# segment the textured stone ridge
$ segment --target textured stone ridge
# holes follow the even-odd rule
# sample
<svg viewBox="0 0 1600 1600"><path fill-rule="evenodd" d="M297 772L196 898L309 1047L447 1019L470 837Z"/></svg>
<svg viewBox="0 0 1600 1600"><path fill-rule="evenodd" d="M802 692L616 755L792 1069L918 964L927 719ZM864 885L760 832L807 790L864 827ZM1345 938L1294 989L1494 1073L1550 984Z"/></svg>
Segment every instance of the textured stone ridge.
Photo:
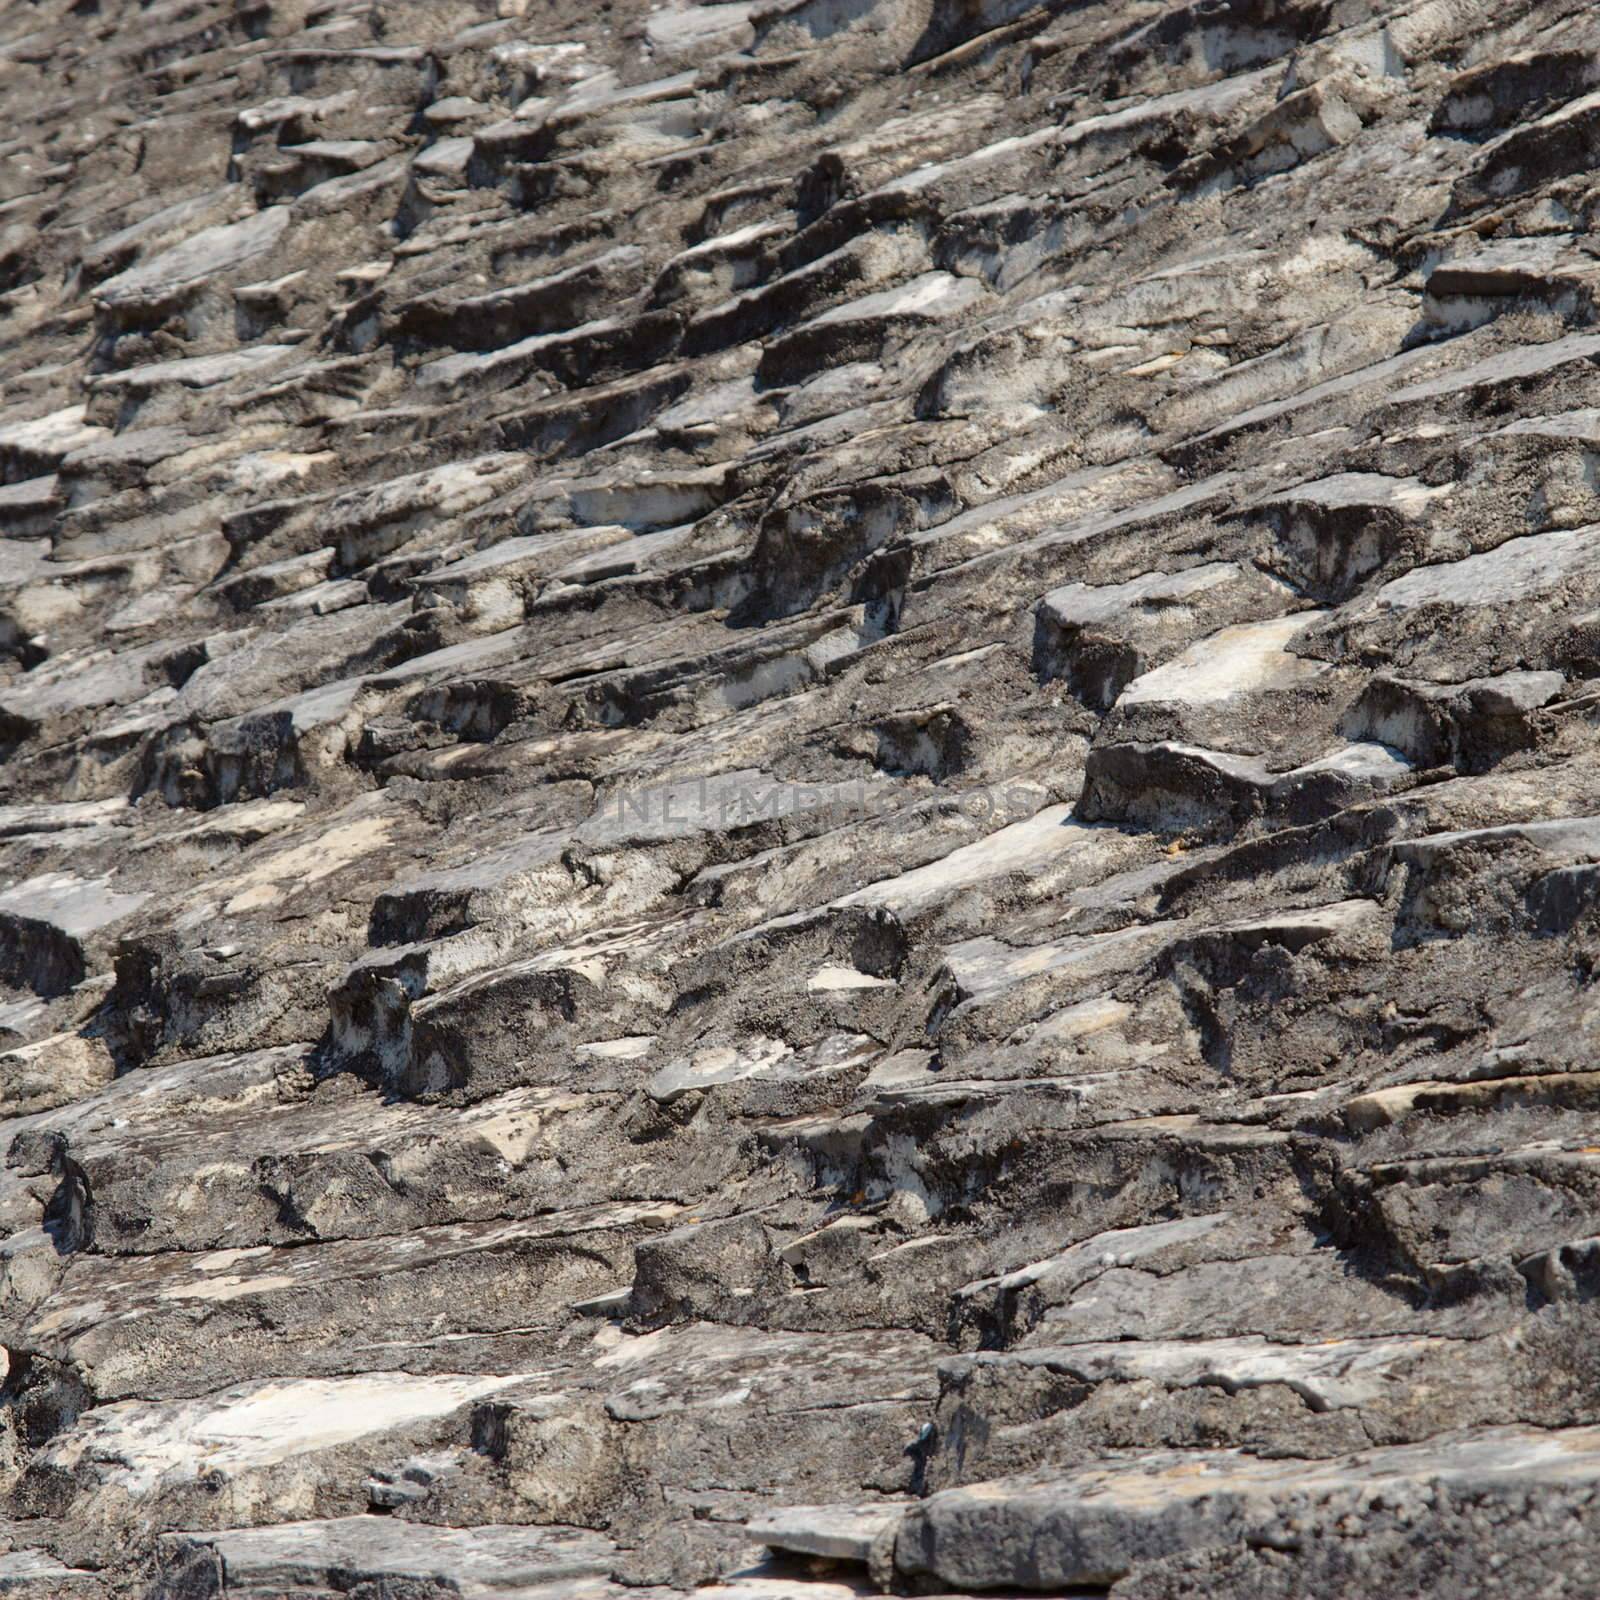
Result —
<svg viewBox="0 0 1600 1600"><path fill-rule="evenodd" d="M1351 1600L1600 1595L1600 264L1600 13L1581 0L0 0L0 1592L33 1600L651 1600L854 1600L872 1593L1111 1593L1119 1600Z"/></svg>

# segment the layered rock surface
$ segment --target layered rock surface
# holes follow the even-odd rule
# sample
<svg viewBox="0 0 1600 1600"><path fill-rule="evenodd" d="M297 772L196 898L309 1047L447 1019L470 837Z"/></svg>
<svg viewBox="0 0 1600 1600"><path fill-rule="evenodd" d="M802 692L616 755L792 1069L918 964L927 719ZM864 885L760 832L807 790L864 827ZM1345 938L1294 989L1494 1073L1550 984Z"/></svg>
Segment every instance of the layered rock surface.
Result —
<svg viewBox="0 0 1600 1600"><path fill-rule="evenodd" d="M1218 1597L1600 1593L1600 1001L1600 176L1600 22L1580 0L786 0L569 6L562 0L10 0L0 16L0 1592L40 1597L612 1600L696 1588L710 1600L850 1600L879 1588Z"/></svg>

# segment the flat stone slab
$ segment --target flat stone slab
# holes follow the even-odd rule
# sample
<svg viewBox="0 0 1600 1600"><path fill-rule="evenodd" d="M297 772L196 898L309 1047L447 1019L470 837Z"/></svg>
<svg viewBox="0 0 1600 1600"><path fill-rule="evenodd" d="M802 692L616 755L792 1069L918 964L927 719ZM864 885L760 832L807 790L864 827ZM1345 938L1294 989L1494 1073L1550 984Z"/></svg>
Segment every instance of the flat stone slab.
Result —
<svg viewBox="0 0 1600 1600"><path fill-rule="evenodd" d="M102 1600L108 1593L103 1574L68 1566L40 1550L23 1547L10 1550L0 1556L0 1595L12 1600Z"/></svg>
<svg viewBox="0 0 1600 1600"><path fill-rule="evenodd" d="M1122 583L1095 586L1082 583L1071 583L1044 595L1040 605L1062 626L1085 627L1118 619L1147 607L1154 612L1159 608L1179 605L1220 586L1237 582L1242 570L1235 563L1209 563L1176 573L1152 572Z"/></svg>
<svg viewBox="0 0 1600 1600"><path fill-rule="evenodd" d="M475 1377L452 1375L371 1374L364 1376L283 1380L241 1386L198 1400L151 1403L127 1401L96 1408L86 1424L44 1455L50 1466L69 1473L89 1459L104 1463L97 1475L101 1484L144 1497L207 1473L231 1478L436 1419L519 1381L519 1376Z"/></svg>
<svg viewBox="0 0 1600 1600"><path fill-rule="evenodd" d="M1543 344L1522 347L1421 382L1398 389L1388 396L1390 405L1402 405L1441 400L1472 389L1502 386L1541 375L1569 362L1591 360L1600 357L1600 335L1569 334Z"/></svg>
<svg viewBox="0 0 1600 1600"><path fill-rule="evenodd" d="M1032 876L1076 855L1090 860L1111 859L1126 851L1126 843L1112 833L1075 822L1069 806L1050 806L1021 822L1017 822L954 850L940 860L899 873L847 895L836 903L842 906L887 906L900 916L916 915L967 889L1016 874Z"/></svg>
<svg viewBox="0 0 1600 1600"><path fill-rule="evenodd" d="M1592 572L1600 562L1600 524L1517 538L1463 560L1420 567L1382 586L1372 599L1376 609L1409 609L1428 604L1463 606L1494 606L1525 600L1560 586L1567 578Z"/></svg>
<svg viewBox="0 0 1600 1600"><path fill-rule="evenodd" d="M944 1584L955 1590L1009 1588L1047 1590L1079 1584L1110 1584L1140 1564L1205 1546L1252 1544L1288 1550L1351 1517L1366 1518L1373 1529L1424 1524L1440 1501L1463 1500L1514 1508L1536 1496L1548 1511L1557 1505L1582 1522L1600 1517L1590 1504L1600 1480L1600 1429L1539 1430L1500 1428L1320 1462L1262 1461L1238 1451L1156 1451L1142 1458L1017 1479L1002 1479L938 1493L909 1512L896 1537L896 1567L907 1579Z"/></svg>
<svg viewBox="0 0 1600 1600"><path fill-rule="evenodd" d="M603 1576L615 1559L615 1548L603 1535L577 1528L492 1525L464 1529L432 1526L380 1516L365 1515L214 1533L170 1533L161 1535L159 1550L163 1574L176 1578L196 1545L214 1553L226 1591L324 1589L337 1585L428 1586L464 1595L508 1594L523 1587ZM177 1600L181 1590L171 1581L156 1588L162 1600Z"/></svg>
<svg viewBox="0 0 1600 1600"><path fill-rule="evenodd" d="M1122 707L1169 701L1190 704L1212 704L1242 694L1291 689L1307 682L1327 670L1324 664L1295 655L1286 647L1325 613L1313 612L1225 628L1190 647L1171 661L1127 685L1118 704Z"/></svg>
<svg viewBox="0 0 1600 1600"><path fill-rule="evenodd" d="M96 290L97 298L116 307L144 302L157 303L181 289L214 280L272 249L288 228L290 213L288 207L274 206L255 213L239 221L202 229L180 244L101 283Z"/></svg>
<svg viewBox="0 0 1600 1600"><path fill-rule="evenodd" d="M776 1550L864 1564L871 1558L875 1544L899 1525L907 1509L903 1504L854 1506L847 1505L791 1507L750 1520L745 1527L750 1536Z"/></svg>

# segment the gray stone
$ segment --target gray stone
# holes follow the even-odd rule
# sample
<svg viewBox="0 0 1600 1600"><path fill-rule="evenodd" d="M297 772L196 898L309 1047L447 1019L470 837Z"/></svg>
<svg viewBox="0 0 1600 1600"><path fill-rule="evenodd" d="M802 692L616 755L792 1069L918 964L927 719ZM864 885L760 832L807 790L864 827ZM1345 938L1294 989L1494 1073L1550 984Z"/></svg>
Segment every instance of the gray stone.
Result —
<svg viewBox="0 0 1600 1600"><path fill-rule="evenodd" d="M795 1506L755 1519L746 1525L749 1534L776 1550L865 1565L871 1559L875 1544L886 1534L895 1531L904 1514L903 1506Z"/></svg>
<svg viewBox="0 0 1600 1600"><path fill-rule="evenodd" d="M1533 1496L1552 1496L1581 1518L1597 1462L1594 1433L1586 1428L1552 1433L1507 1429L1383 1450L1296 1469L1233 1452L1170 1454L1032 1480L1006 1480L942 1493L909 1513L897 1536L896 1565L907 1576L927 1576L954 1587L1046 1589L1070 1584L1112 1584L1139 1564L1207 1546L1259 1545L1290 1550L1333 1532L1345 1516L1368 1518L1369 1537L1403 1538L1423 1509L1477 1502L1513 1513Z"/></svg>
<svg viewBox="0 0 1600 1600"><path fill-rule="evenodd" d="M1093 6L840 0L147 6L37 0L0 24L0 1591L102 1599L617 1600L855 1600L886 1587L1252 1600L1531 1592L1588 1600L1600 1211L1600 834L1600 415L1595 404L1600 24L1571 1Z"/></svg>
<svg viewBox="0 0 1600 1600"><path fill-rule="evenodd" d="M194 1574L213 1562L222 1594L344 1583L423 1585L477 1595L510 1594L544 1584L560 1585L606 1573L613 1548L599 1535L574 1529L546 1530L506 1526L465 1529L434 1528L370 1515L311 1522L288 1522L276 1528L238 1529L212 1535L177 1532L162 1535L158 1596L185 1594Z"/></svg>

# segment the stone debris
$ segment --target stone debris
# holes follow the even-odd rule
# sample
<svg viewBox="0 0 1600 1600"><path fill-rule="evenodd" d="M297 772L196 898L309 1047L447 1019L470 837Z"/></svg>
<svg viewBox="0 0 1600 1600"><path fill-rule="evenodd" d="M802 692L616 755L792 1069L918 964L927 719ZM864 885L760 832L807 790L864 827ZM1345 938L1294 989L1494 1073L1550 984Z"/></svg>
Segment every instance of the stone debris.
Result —
<svg viewBox="0 0 1600 1600"><path fill-rule="evenodd" d="M1600 1070L1600 15L1579 0L714 0L449 0L0 0L0 1576L26 1600L859 1599L874 1593L1115 1595L1116 1600L1475 1600L1600 1594Z"/></svg>

